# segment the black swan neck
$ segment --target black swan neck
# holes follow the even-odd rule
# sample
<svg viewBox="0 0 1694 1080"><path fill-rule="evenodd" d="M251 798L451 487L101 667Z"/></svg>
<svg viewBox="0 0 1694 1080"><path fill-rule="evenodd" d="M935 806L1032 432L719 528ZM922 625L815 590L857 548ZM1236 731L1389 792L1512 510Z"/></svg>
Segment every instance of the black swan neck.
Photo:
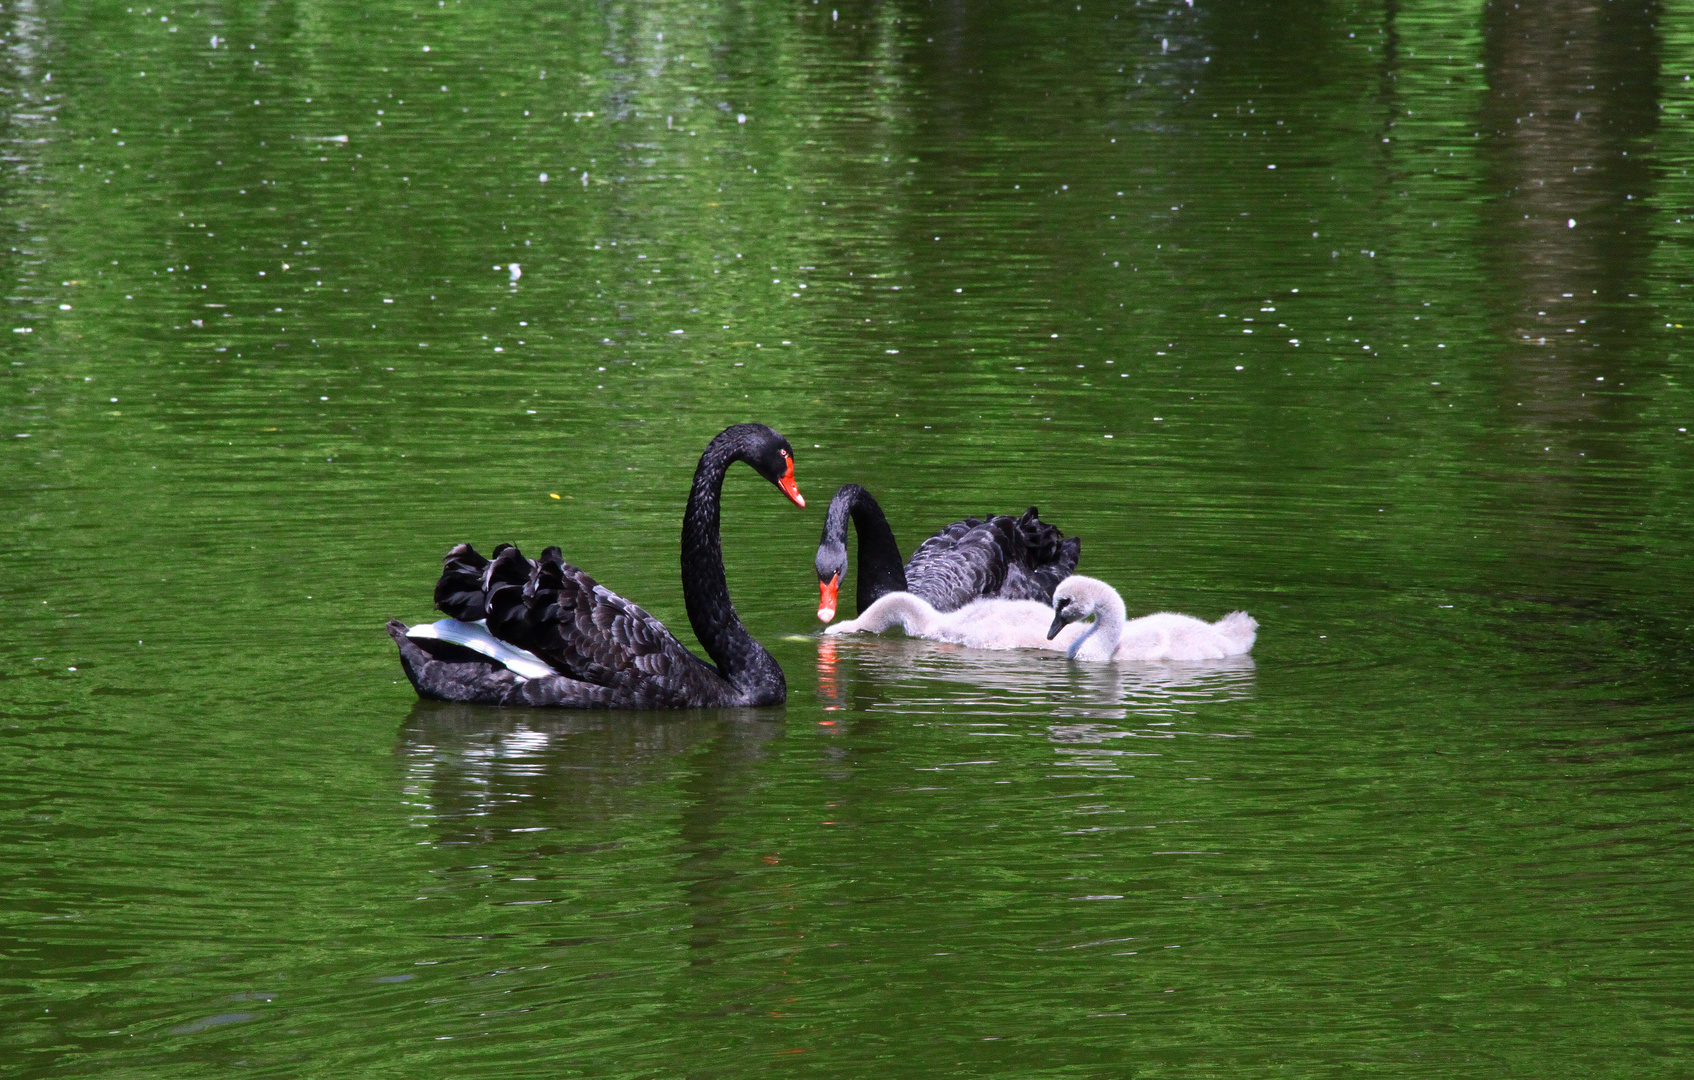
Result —
<svg viewBox="0 0 1694 1080"><path fill-rule="evenodd" d="M907 590L907 581L900 549L889 524L874 497L860 485L850 484L842 487L831 501L825 533L844 543L850 517L858 540L856 591L856 601L859 614L886 593Z"/></svg>
<svg viewBox="0 0 1694 1080"><path fill-rule="evenodd" d="M745 459L752 442L752 425L739 425L722 432L709 443L698 463L684 516L681 541L681 575L686 608L694 633L724 678L741 690L760 696L761 691L785 695L785 679L771 655L747 632L730 599L723 564L720 534L721 483L731 462Z"/></svg>

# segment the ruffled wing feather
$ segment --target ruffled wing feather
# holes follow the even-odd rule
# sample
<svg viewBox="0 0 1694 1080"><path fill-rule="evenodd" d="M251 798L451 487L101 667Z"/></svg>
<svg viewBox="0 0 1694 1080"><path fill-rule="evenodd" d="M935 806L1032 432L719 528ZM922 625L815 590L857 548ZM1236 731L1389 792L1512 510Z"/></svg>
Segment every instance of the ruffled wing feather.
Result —
<svg viewBox="0 0 1694 1080"><path fill-rule="evenodd" d="M1011 549L1014 541L1008 526L1012 519L1003 517L986 521L970 518L945 527L921 545L906 566L907 590L926 601L939 612L951 612L978 598L995 595L1004 583Z"/></svg>
<svg viewBox="0 0 1694 1080"><path fill-rule="evenodd" d="M596 583L587 573L563 560L559 549L551 546L533 563L513 547L492 561L486 572L488 628L496 637L534 653L568 678L642 696L644 705L679 707L698 702L706 695L731 691L716 669L695 657L661 623L639 606Z"/></svg>

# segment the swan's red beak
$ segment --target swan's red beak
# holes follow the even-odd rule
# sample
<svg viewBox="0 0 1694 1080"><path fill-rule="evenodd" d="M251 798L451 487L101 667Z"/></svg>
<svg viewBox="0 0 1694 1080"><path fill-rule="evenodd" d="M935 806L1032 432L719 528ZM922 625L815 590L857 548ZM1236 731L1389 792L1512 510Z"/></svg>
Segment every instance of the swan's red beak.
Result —
<svg viewBox="0 0 1694 1080"><path fill-rule="evenodd" d="M837 610L837 601L840 578L839 572L828 581L819 580L820 598L817 614L818 618L826 623L833 619Z"/></svg>
<svg viewBox="0 0 1694 1080"><path fill-rule="evenodd" d="M793 460L790 456L787 460L787 469L785 474L778 482L778 486L798 507L805 508L805 500L798 489L794 475L794 465Z"/></svg>

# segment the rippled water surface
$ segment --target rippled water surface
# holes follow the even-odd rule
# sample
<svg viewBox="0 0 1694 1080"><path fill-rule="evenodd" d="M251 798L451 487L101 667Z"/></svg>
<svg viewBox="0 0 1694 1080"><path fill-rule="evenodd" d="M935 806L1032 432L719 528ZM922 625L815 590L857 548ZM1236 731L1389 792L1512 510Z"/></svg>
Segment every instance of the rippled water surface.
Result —
<svg viewBox="0 0 1694 1080"><path fill-rule="evenodd" d="M1694 18L1672 4L1193 3L415 3L140 6L24 0L0 7L7 324L0 326L0 599L0 1074L8 1077L1483 1076L1680 1076L1691 1046L1691 555ZM427 619L439 557L452 542L550 544L687 636L676 566L678 521L696 456L714 431L743 419L771 423L794 443L805 512L740 467L725 484L725 554L738 609L788 673L785 708L664 715L525 713L417 702L382 623ZM811 557L830 492L849 480L875 491L906 548L957 516L1030 506L1084 542L1083 570L1117 585L1132 612L1251 610L1262 626L1252 659L1232 666L1117 668L899 639L819 638Z"/></svg>

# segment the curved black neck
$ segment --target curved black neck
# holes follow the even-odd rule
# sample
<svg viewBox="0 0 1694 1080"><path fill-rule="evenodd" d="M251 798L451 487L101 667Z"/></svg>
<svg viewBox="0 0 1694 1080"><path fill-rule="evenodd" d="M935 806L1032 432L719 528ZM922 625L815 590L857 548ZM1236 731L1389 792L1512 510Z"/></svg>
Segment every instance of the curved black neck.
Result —
<svg viewBox="0 0 1694 1080"><path fill-rule="evenodd" d="M722 481L731 462L745 459L751 437L742 425L725 430L709 443L698 463L683 520L681 551L681 575L686 608L694 633L724 678L739 688L786 688L782 672L770 654L749 634L739 618L728 593L720 539L720 508Z"/></svg>
<svg viewBox="0 0 1694 1080"><path fill-rule="evenodd" d="M825 525L825 537L845 544L849 516L858 538L856 598L858 612L862 613L880 597L890 592L908 590L900 549L880 506L867 490L856 484L848 484L839 489L831 503Z"/></svg>

